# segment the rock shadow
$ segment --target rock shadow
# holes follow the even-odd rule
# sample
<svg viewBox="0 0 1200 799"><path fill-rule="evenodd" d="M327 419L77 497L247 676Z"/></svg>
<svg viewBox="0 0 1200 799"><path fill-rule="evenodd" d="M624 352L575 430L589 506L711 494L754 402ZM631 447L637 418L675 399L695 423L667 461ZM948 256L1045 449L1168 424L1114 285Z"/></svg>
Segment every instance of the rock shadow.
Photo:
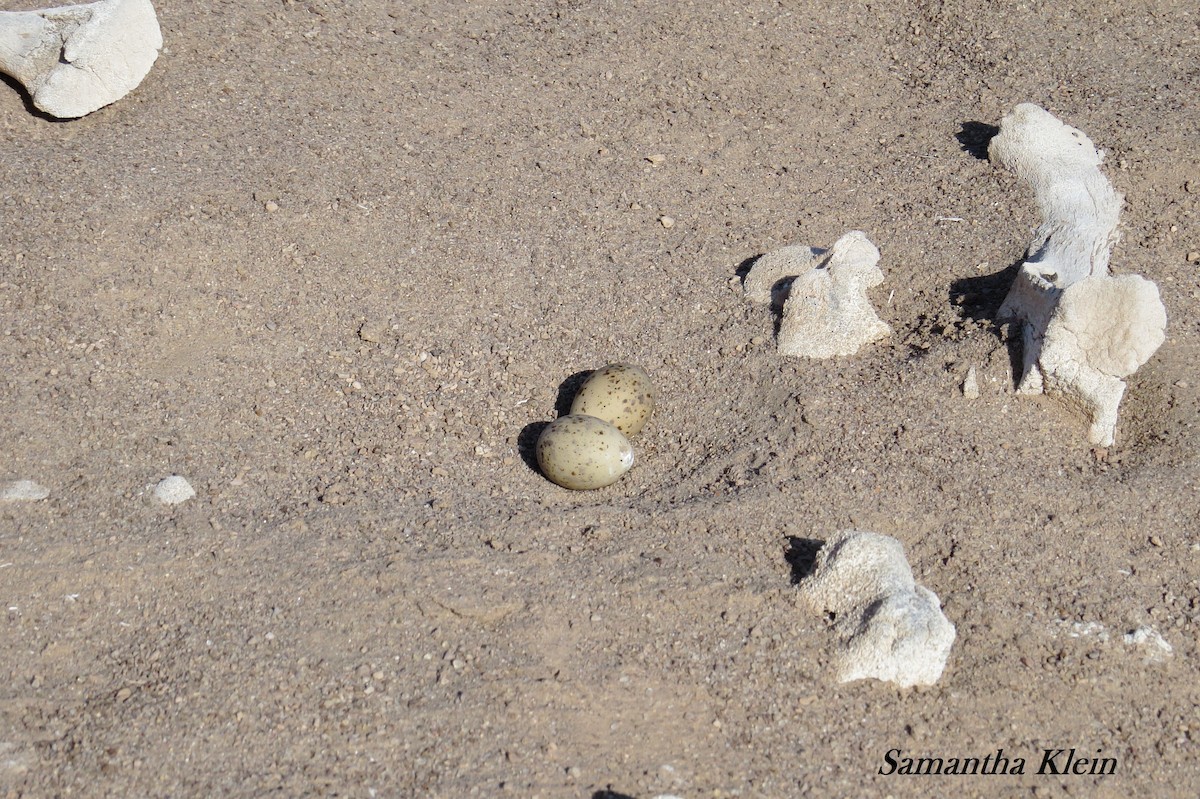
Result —
<svg viewBox="0 0 1200 799"><path fill-rule="evenodd" d="M593 793L591 799L636 799L633 796L613 790L610 787L603 790L600 790Z"/></svg>
<svg viewBox="0 0 1200 799"><path fill-rule="evenodd" d="M796 276L783 276L772 285L769 309L772 316L773 334L777 339L781 327L783 310L791 288ZM743 260L735 269L735 274L740 280L744 294L746 280L750 272L758 261L767 254L763 253Z"/></svg>
<svg viewBox="0 0 1200 799"><path fill-rule="evenodd" d="M742 281L743 287L747 276L755 264L762 256L762 253L745 259L739 263L735 270L735 275Z"/></svg>
<svg viewBox="0 0 1200 799"><path fill-rule="evenodd" d="M825 542L821 540L801 538L793 536L788 536L788 548L784 554L784 558L791 570L791 584L795 585L807 578L815 571L817 555Z"/></svg>
<svg viewBox="0 0 1200 799"><path fill-rule="evenodd" d="M999 132L998 126L976 121L969 121L963 123L960 131L956 134L956 138L965 152L980 160L988 160L988 147L991 141Z"/></svg>
<svg viewBox="0 0 1200 799"><path fill-rule="evenodd" d="M39 109L34 105L32 97L26 88L20 82L6 74L0 73L0 82L8 86L19 95L26 109L27 113L46 122L65 124L76 120L72 118L61 118L55 117Z"/></svg>
<svg viewBox="0 0 1200 799"><path fill-rule="evenodd" d="M962 278L952 281L949 288L949 299L962 318L974 321L985 321L996 323L998 312L1025 259L1023 255L1007 267L994 273L972 277Z"/></svg>
<svg viewBox="0 0 1200 799"><path fill-rule="evenodd" d="M995 273L956 280L951 283L949 291L950 302L957 310L961 318L990 323L998 337L1007 348L1014 381L1019 382L1023 369L1023 348L1021 335L1010 335L1001 328L998 312L1014 282L1026 258L1024 254L1006 268Z"/></svg>

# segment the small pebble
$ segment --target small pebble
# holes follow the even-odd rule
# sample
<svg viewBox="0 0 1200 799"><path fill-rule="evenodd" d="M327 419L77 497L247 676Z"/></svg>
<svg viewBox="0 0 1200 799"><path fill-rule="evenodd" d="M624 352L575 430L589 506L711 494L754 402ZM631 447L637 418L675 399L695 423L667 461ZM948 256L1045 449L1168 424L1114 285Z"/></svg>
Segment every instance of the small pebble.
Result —
<svg viewBox="0 0 1200 799"><path fill-rule="evenodd" d="M264 210L268 213L273 213L279 210L279 206L276 202L272 201L268 201L264 203Z"/></svg>
<svg viewBox="0 0 1200 799"><path fill-rule="evenodd" d="M35 501L46 499L50 493L47 488L31 480L18 480L5 484L0 490L0 502Z"/></svg>
<svg viewBox="0 0 1200 799"><path fill-rule="evenodd" d="M363 341L371 343L379 343L383 341L386 336L388 329L388 321L379 319L370 319L362 323L358 331L359 338Z"/></svg>
<svg viewBox="0 0 1200 799"><path fill-rule="evenodd" d="M1188 263L1200 263L1200 251L1192 251L1187 254L1186 259Z"/></svg>
<svg viewBox="0 0 1200 799"><path fill-rule="evenodd" d="M676 221L672 217L667 215L659 216L659 221L662 226L666 229L670 229L674 227Z"/></svg>
<svg viewBox="0 0 1200 799"><path fill-rule="evenodd" d="M158 502L167 505L173 505L182 503L196 496L196 492L184 477L177 475L172 475L160 481L153 490L153 495Z"/></svg>
<svg viewBox="0 0 1200 799"><path fill-rule="evenodd" d="M663 163L666 159L664 155L660 153L656 153L648 156L646 156L645 160L654 165L658 165Z"/></svg>
<svg viewBox="0 0 1200 799"><path fill-rule="evenodd" d="M962 392L964 397L969 400L977 399L980 395L976 371L975 367L970 367L962 384Z"/></svg>

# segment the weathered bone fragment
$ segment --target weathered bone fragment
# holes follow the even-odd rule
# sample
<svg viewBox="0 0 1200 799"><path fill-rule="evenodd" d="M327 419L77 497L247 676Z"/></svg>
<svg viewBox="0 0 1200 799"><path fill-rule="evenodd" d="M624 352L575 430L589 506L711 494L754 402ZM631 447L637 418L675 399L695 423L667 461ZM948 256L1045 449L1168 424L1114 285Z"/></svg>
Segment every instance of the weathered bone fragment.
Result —
<svg viewBox="0 0 1200 799"><path fill-rule="evenodd" d="M836 534L819 550L815 571L801 586L801 594L815 612L833 614L836 640L835 669L839 683L868 678L890 681L904 687L933 684L940 678L957 632L941 612L938 596L915 582L900 542L892 537L870 532L851 530Z"/></svg>
<svg viewBox="0 0 1200 799"><path fill-rule="evenodd" d="M802 246L785 247L767 254L759 259L746 277L744 289L749 300L783 306L777 349L783 355L823 358L853 355L866 345L889 335L892 329L877 316L866 294L867 289L882 283L884 275L877 265L881 254L861 231L852 231L841 237L828 251ZM782 292L786 292L786 301L780 302Z"/></svg>
<svg viewBox="0 0 1200 799"><path fill-rule="evenodd" d="M1119 404L1125 389L1124 380L1151 357L1165 339L1166 314L1156 284L1137 275L1111 276L1108 269L1111 250L1119 238L1117 227L1123 200L1100 171L1103 155L1083 132L1066 125L1035 104L1020 104L1002 120L999 133L988 146L990 159L1008 168L1032 187L1044 221L1035 233L1017 277L999 312L999 319L1022 323L1023 367L1018 386L1019 393L1057 395L1090 417L1089 441L1106 447L1113 444Z"/></svg>
<svg viewBox="0 0 1200 799"><path fill-rule="evenodd" d="M153 6L149 0L101 0L88 4L25 12L0 12L0 69L26 87L35 107L57 118L81 117L121 98L137 86L150 70L162 45L161 33Z"/></svg>

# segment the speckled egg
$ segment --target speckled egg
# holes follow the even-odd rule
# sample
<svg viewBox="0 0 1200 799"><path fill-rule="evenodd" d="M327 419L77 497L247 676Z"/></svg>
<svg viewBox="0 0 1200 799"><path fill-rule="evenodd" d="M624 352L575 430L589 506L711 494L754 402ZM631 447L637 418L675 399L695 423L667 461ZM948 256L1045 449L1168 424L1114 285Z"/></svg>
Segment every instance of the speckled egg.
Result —
<svg viewBox="0 0 1200 799"><path fill-rule="evenodd" d="M578 490L597 489L614 483L632 467L634 460L633 450L627 438L616 426L593 416L573 413L553 421L543 430L536 444L536 456L539 467L550 480L566 488Z"/></svg>
<svg viewBox="0 0 1200 799"><path fill-rule="evenodd" d="M627 436L633 436L641 430L650 417L654 408L654 392L648 375L642 368L632 365L619 363L606 365L592 373L585 381L575 397L570 410L571 414L585 414L599 418L614 425Z"/></svg>

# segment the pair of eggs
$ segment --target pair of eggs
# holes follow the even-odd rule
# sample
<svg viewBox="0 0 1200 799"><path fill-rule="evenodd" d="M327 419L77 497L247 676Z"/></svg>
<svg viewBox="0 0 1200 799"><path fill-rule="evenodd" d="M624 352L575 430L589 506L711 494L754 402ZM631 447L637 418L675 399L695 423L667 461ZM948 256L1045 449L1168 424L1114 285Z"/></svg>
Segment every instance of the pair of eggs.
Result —
<svg viewBox="0 0 1200 799"><path fill-rule="evenodd" d="M654 394L647 373L639 367L626 364L610 364L592 373L581 386L572 403L569 414L550 423L539 436L535 449L539 467L550 480L563 487L576 490L597 489L614 483L632 467L635 457L628 437L640 431L650 417L654 407Z"/></svg>

